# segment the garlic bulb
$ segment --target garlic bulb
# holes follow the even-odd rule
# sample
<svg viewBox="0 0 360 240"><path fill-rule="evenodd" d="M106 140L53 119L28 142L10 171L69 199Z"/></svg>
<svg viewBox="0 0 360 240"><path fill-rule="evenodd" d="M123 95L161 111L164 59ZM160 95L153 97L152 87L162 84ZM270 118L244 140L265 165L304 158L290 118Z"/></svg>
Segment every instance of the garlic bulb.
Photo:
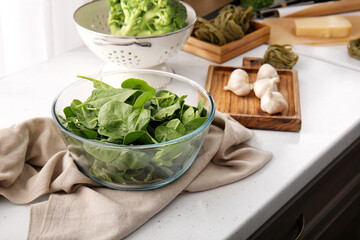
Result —
<svg viewBox="0 0 360 240"><path fill-rule="evenodd" d="M271 78L279 78L278 74L275 68L271 65L267 63L264 63L259 69L257 75L257 80Z"/></svg>
<svg viewBox="0 0 360 240"><path fill-rule="evenodd" d="M288 105L285 99L281 93L279 92L274 92L270 90L272 89L267 89L266 93L265 93L261 99L261 109L265 112L272 114L278 113L284 111L287 107Z"/></svg>
<svg viewBox="0 0 360 240"><path fill-rule="evenodd" d="M280 81L279 78L273 77L275 78L269 78L258 80L253 83L253 87L255 95L259 98L263 98L262 97L266 92L269 88L270 89L273 91L278 91L277 83L281 82Z"/></svg>
<svg viewBox="0 0 360 240"><path fill-rule="evenodd" d="M249 77L245 70L239 69L235 69L231 74L227 84L224 88L224 90L227 90L231 91L235 94L241 96L245 96L249 94L253 87L249 80Z"/></svg>

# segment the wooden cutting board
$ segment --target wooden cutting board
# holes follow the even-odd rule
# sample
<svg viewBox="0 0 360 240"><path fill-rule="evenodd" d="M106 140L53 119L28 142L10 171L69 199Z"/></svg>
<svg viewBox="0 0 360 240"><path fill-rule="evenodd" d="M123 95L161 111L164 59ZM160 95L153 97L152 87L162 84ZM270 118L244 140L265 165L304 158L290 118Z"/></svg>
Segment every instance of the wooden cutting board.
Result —
<svg viewBox="0 0 360 240"><path fill-rule="evenodd" d="M301 120L298 76L296 70L280 69L276 69L280 78L280 82L278 86L279 92L281 92L287 101L288 105L287 109L281 113L271 115L261 110L260 105L260 99L256 97L253 91L248 95L243 97L238 96L231 92L223 90L223 88L227 83L232 71L238 68L245 70L248 74L251 82L255 81L259 68L262 64L262 58L253 58L243 57L243 67L212 65L209 66L207 78L205 86L207 90L213 97L215 101L217 110L229 114L243 125L248 128L296 132L301 130Z"/></svg>
<svg viewBox="0 0 360 240"><path fill-rule="evenodd" d="M360 9L360 0L343 0L341 1L330 1L330 2L314 4L314 6L309 7L285 16L284 17L286 18L291 17L289 18L300 17L308 17L321 16L337 14L350 12L359 11Z"/></svg>

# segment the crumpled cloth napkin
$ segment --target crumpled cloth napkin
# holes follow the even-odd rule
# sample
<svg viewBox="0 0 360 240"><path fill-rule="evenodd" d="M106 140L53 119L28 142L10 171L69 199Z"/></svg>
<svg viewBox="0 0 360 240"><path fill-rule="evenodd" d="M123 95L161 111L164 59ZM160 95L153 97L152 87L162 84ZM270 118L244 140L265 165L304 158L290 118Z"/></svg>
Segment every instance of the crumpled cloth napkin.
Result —
<svg viewBox="0 0 360 240"><path fill-rule="evenodd" d="M237 181L255 172L266 164L272 157L272 153L249 146L245 142L252 137L253 133L226 114L216 112L215 118L210 128L199 154L193 164L184 175L169 185L157 189L145 191L122 191L109 189L98 185L80 172L67 151L60 133L52 119L48 118L38 118L30 119L19 124L0 130L0 193L13 203L22 204L31 202L42 195L50 193L49 200L31 205L28 239L122 239L138 228L167 205L178 195L185 191L191 192L207 190Z"/></svg>

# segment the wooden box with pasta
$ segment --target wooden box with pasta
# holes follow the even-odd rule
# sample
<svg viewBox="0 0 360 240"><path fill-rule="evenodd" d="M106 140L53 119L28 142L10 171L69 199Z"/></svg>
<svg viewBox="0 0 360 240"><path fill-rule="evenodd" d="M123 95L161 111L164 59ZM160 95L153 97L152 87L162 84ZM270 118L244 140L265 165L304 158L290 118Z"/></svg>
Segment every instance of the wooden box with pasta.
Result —
<svg viewBox="0 0 360 240"><path fill-rule="evenodd" d="M183 48L183 50L207 59L214 62L218 63L222 63L227 61L262 44L268 42L270 35L270 26L251 20L250 21L250 32L245 35L241 39L233 41L221 46L216 45L199 39L195 37L194 33L198 27L194 27L194 29L191 35L188 39Z"/></svg>

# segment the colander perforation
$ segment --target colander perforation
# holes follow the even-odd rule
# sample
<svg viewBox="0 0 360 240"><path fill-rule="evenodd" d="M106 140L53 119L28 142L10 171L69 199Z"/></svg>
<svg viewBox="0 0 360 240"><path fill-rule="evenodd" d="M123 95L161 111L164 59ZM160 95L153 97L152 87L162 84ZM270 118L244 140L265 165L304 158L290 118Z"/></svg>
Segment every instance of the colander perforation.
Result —
<svg viewBox="0 0 360 240"><path fill-rule="evenodd" d="M122 50L118 51L114 50L111 50L108 54L108 60L112 62L113 63L119 64L130 67L135 67L140 65L141 63L141 61L138 55L134 55L131 51L126 51Z"/></svg>

